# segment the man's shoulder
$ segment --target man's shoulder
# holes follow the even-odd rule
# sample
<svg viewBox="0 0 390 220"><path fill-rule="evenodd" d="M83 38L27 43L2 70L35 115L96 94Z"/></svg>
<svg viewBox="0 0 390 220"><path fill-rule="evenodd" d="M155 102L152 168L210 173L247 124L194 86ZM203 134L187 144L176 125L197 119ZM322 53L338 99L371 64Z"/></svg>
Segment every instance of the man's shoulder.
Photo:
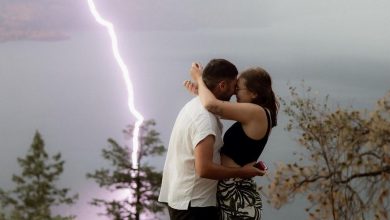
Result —
<svg viewBox="0 0 390 220"><path fill-rule="evenodd" d="M190 100L185 104L184 108L191 108L201 106L201 104L200 100L198 96L195 97Z"/></svg>
<svg viewBox="0 0 390 220"><path fill-rule="evenodd" d="M207 110L201 103L199 98L197 97L194 98L188 102L187 103L183 108L183 109L185 112L193 117L197 118L198 117L210 118L213 120L217 119L216 118L216 116L212 113Z"/></svg>
<svg viewBox="0 0 390 220"><path fill-rule="evenodd" d="M181 110L177 118L177 122L179 122L182 124L187 124L189 123L193 125L197 125L201 124L205 125L208 124L211 126L215 125L213 124L218 124L218 120L215 115L206 110L201 103L199 98L195 97L186 103Z"/></svg>

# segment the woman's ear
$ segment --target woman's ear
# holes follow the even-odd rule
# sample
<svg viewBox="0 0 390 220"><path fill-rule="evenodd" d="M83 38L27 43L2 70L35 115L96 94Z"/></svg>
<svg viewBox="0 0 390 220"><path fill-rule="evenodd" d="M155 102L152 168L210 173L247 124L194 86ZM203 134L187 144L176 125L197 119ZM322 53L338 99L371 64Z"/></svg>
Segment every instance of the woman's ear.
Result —
<svg viewBox="0 0 390 220"><path fill-rule="evenodd" d="M253 99L257 98L258 94L257 96L257 93L251 92L251 98Z"/></svg>

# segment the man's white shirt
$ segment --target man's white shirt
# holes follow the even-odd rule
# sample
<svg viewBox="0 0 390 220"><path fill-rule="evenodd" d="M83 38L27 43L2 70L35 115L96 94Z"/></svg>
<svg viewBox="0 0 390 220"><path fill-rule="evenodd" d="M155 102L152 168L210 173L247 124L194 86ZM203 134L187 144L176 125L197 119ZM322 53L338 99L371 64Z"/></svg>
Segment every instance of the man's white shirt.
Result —
<svg viewBox="0 0 390 220"><path fill-rule="evenodd" d="M209 179L201 178L195 174L195 161L194 150L198 143L209 135L215 136L215 142L213 148L213 162L220 165L220 156L219 151L223 143L222 138L222 125L217 117L213 114L207 111L202 105L198 97L195 97L183 107L178 116L172 131L169 143L168 150L164 167L162 183L158 201L167 203L171 208L182 210L186 210L191 202L191 207L197 207L216 206L216 193L218 181Z"/></svg>

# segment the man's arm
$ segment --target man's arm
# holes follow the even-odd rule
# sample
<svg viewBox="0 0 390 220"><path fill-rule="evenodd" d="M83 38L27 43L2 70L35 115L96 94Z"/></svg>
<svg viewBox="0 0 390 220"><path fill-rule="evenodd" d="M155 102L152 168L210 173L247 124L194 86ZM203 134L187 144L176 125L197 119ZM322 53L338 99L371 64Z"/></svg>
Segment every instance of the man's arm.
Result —
<svg viewBox="0 0 390 220"><path fill-rule="evenodd" d="M203 178L213 179L218 180L229 178L237 177L242 178L251 178L251 177L264 175L264 171L262 171L250 165L238 168L231 168L220 165L213 162L213 146L215 141L214 136L210 135L200 141L195 148L195 170L197 175Z"/></svg>

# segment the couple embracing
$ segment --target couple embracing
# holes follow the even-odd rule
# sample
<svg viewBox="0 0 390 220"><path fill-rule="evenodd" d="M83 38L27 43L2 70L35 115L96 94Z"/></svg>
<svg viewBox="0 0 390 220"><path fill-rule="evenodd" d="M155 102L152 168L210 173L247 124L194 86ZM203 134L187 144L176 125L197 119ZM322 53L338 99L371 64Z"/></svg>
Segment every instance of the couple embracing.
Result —
<svg viewBox="0 0 390 220"><path fill-rule="evenodd" d="M277 113L279 105L272 89L272 81L268 73L262 68L253 68L243 71L238 77L238 70L232 63L224 59L212 59L203 70L200 64L193 63L190 70L191 76L195 82L186 81L185 85L188 90L198 95L187 103L182 109L178 115L171 134L164 169L159 201L167 204L171 220L256 219L261 219L262 209L262 202L255 183L252 177L264 175L266 171L255 165L265 146L272 128L277 124ZM219 118L236 121L225 133L222 138L222 125ZM228 102L235 93L238 102Z"/></svg>

